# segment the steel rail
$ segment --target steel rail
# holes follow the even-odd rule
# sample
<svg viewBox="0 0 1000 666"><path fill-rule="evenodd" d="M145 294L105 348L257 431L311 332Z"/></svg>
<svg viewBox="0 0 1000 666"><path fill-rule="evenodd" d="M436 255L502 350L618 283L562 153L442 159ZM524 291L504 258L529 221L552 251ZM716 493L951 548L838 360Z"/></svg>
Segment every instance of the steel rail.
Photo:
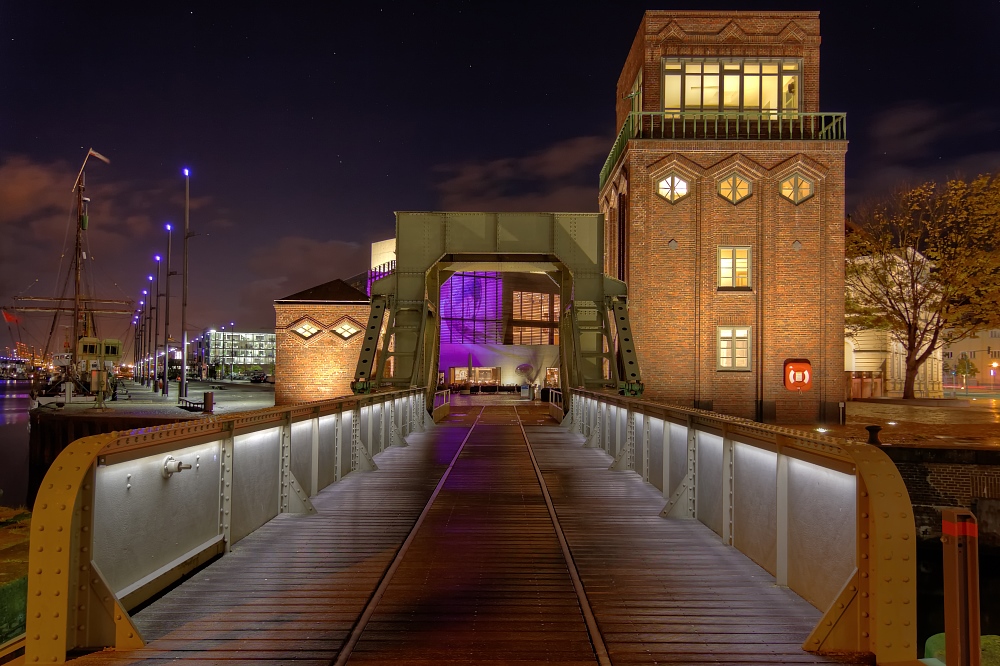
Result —
<svg viewBox="0 0 1000 666"><path fill-rule="evenodd" d="M483 407L459 447L403 543L398 550L393 560L383 575L377 588L370 598L357 622L352 629L332 666L343 666L348 662L368 623L373 615L421 526L448 479L450 474L485 410Z"/></svg>
<svg viewBox="0 0 1000 666"><path fill-rule="evenodd" d="M563 531L542 474L525 431L523 423L515 405L514 410L523 439L555 532L559 542L581 609L594 652L600 666L612 666L608 651L581 578L567 540Z"/></svg>

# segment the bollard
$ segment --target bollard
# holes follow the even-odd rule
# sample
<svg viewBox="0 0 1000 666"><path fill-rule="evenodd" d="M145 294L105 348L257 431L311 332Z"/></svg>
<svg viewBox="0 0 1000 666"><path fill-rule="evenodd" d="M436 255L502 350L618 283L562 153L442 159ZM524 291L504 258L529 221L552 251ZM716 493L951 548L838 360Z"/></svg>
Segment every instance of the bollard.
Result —
<svg viewBox="0 0 1000 666"><path fill-rule="evenodd" d="M203 413L214 413L214 392L209 391L203 393Z"/></svg>
<svg viewBox="0 0 1000 666"><path fill-rule="evenodd" d="M879 445L883 445L879 437L879 433L882 429L882 427L877 425L870 425L865 427L869 434L867 442L868 444Z"/></svg>
<svg viewBox="0 0 1000 666"><path fill-rule="evenodd" d="M944 508L942 512L942 532L944 575L945 623L945 639L946 663L950 666L981 666L979 585L978 564L978 529L975 517L970 511L964 509Z"/></svg>

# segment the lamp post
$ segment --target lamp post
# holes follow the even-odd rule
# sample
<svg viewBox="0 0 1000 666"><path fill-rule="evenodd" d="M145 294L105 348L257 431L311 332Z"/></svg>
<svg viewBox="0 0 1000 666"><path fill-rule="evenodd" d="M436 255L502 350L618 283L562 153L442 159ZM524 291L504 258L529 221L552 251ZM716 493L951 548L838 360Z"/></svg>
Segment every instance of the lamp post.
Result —
<svg viewBox="0 0 1000 666"><path fill-rule="evenodd" d="M220 343L221 375L220 380L224 380L226 375L225 371L226 357L225 353L226 347L225 327L223 324L220 328Z"/></svg>
<svg viewBox="0 0 1000 666"><path fill-rule="evenodd" d="M230 349L230 381L233 381L235 373L235 348L236 344L235 331L235 326L234 322L230 322L230 342L231 340Z"/></svg>
<svg viewBox="0 0 1000 666"><path fill-rule="evenodd" d="M190 170L184 167L183 172L185 179L185 198L182 273L182 307L181 316L182 338L182 358L179 397L187 397L187 366L188 342L186 322L186 311L188 295L188 240L190 236L189 219Z"/></svg>
<svg viewBox="0 0 1000 666"><path fill-rule="evenodd" d="M154 321L152 354L153 362L153 380L154 394L156 391L156 384L159 374L159 362L158 358L159 344L159 319L160 309L159 302L160 298L159 285L161 262L162 258L159 254L154 256L156 264L156 277L152 294L153 309L155 310Z"/></svg>
<svg viewBox="0 0 1000 666"><path fill-rule="evenodd" d="M991 364L991 392L995 391L995 374L996 376L998 366L1000 366L1000 362L994 361Z"/></svg>
<svg viewBox="0 0 1000 666"><path fill-rule="evenodd" d="M168 396L169 392L169 345L170 341L169 330L170 294L170 277L176 273L171 271L172 224L168 223L165 226L167 234L166 273L165 300L164 345L165 349L164 358L164 381L162 391L163 396Z"/></svg>
<svg viewBox="0 0 1000 666"><path fill-rule="evenodd" d="M151 359L152 335L153 331L152 320L154 303L153 300L153 275L148 276L149 289L143 291L146 295L146 305L147 313L145 331L146 329L145 362L145 366L146 386L152 386L151 371L152 370Z"/></svg>

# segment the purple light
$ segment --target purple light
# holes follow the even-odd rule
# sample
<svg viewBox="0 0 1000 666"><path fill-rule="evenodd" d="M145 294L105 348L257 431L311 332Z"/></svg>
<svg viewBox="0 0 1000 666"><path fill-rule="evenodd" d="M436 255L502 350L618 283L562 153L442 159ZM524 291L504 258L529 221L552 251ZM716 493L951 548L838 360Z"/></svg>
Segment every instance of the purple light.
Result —
<svg viewBox="0 0 1000 666"><path fill-rule="evenodd" d="M153 281L153 279L154 279L152 275L149 275L148 278L149 281Z"/></svg>
<svg viewBox="0 0 1000 666"><path fill-rule="evenodd" d="M478 343L502 343L502 331L501 300L503 291L501 275L492 271L480 273L457 273L450 277L441 287L439 308L441 329L441 341L445 343L473 344Z"/></svg>
<svg viewBox="0 0 1000 666"><path fill-rule="evenodd" d="M161 256L159 255L155 255L154 257L155 261L160 262L161 260Z"/></svg>
<svg viewBox="0 0 1000 666"><path fill-rule="evenodd" d="M188 168L184 168L183 171L183 175L186 177L190 176L189 175L189 170Z"/></svg>
<svg viewBox="0 0 1000 666"><path fill-rule="evenodd" d="M172 227L170 223L166 223L165 227L168 232L172 230Z"/></svg>
<svg viewBox="0 0 1000 666"><path fill-rule="evenodd" d="M148 291L146 290L142 290L142 293L145 295L149 294L148 293Z"/></svg>
<svg viewBox="0 0 1000 666"><path fill-rule="evenodd" d="M140 300L140 305L144 305L144 300Z"/></svg>

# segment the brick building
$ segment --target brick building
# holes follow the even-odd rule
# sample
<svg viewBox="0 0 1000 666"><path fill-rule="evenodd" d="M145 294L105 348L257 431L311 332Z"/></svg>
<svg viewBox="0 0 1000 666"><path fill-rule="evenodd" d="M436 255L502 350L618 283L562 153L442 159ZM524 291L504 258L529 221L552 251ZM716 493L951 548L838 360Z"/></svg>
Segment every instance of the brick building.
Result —
<svg viewBox="0 0 1000 666"><path fill-rule="evenodd" d="M274 301L276 317L275 334L275 404L280 405L329 399L349 394L364 335L357 335L363 331L370 311L370 302L367 295L338 279Z"/></svg>
<svg viewBox="0 0 1000 666"><path fill-rule="evenodd" d="M765 421L800 422L836 418L844 392L844 163L847 146L844 114L819 111L819 16L817 12L648 11L644 16L617 84L616 115L620 132L600 176L599 206L606 215L606 273L628 283L631 315L647 396ZM789 366L800 371L788 379Z"/></svg>

